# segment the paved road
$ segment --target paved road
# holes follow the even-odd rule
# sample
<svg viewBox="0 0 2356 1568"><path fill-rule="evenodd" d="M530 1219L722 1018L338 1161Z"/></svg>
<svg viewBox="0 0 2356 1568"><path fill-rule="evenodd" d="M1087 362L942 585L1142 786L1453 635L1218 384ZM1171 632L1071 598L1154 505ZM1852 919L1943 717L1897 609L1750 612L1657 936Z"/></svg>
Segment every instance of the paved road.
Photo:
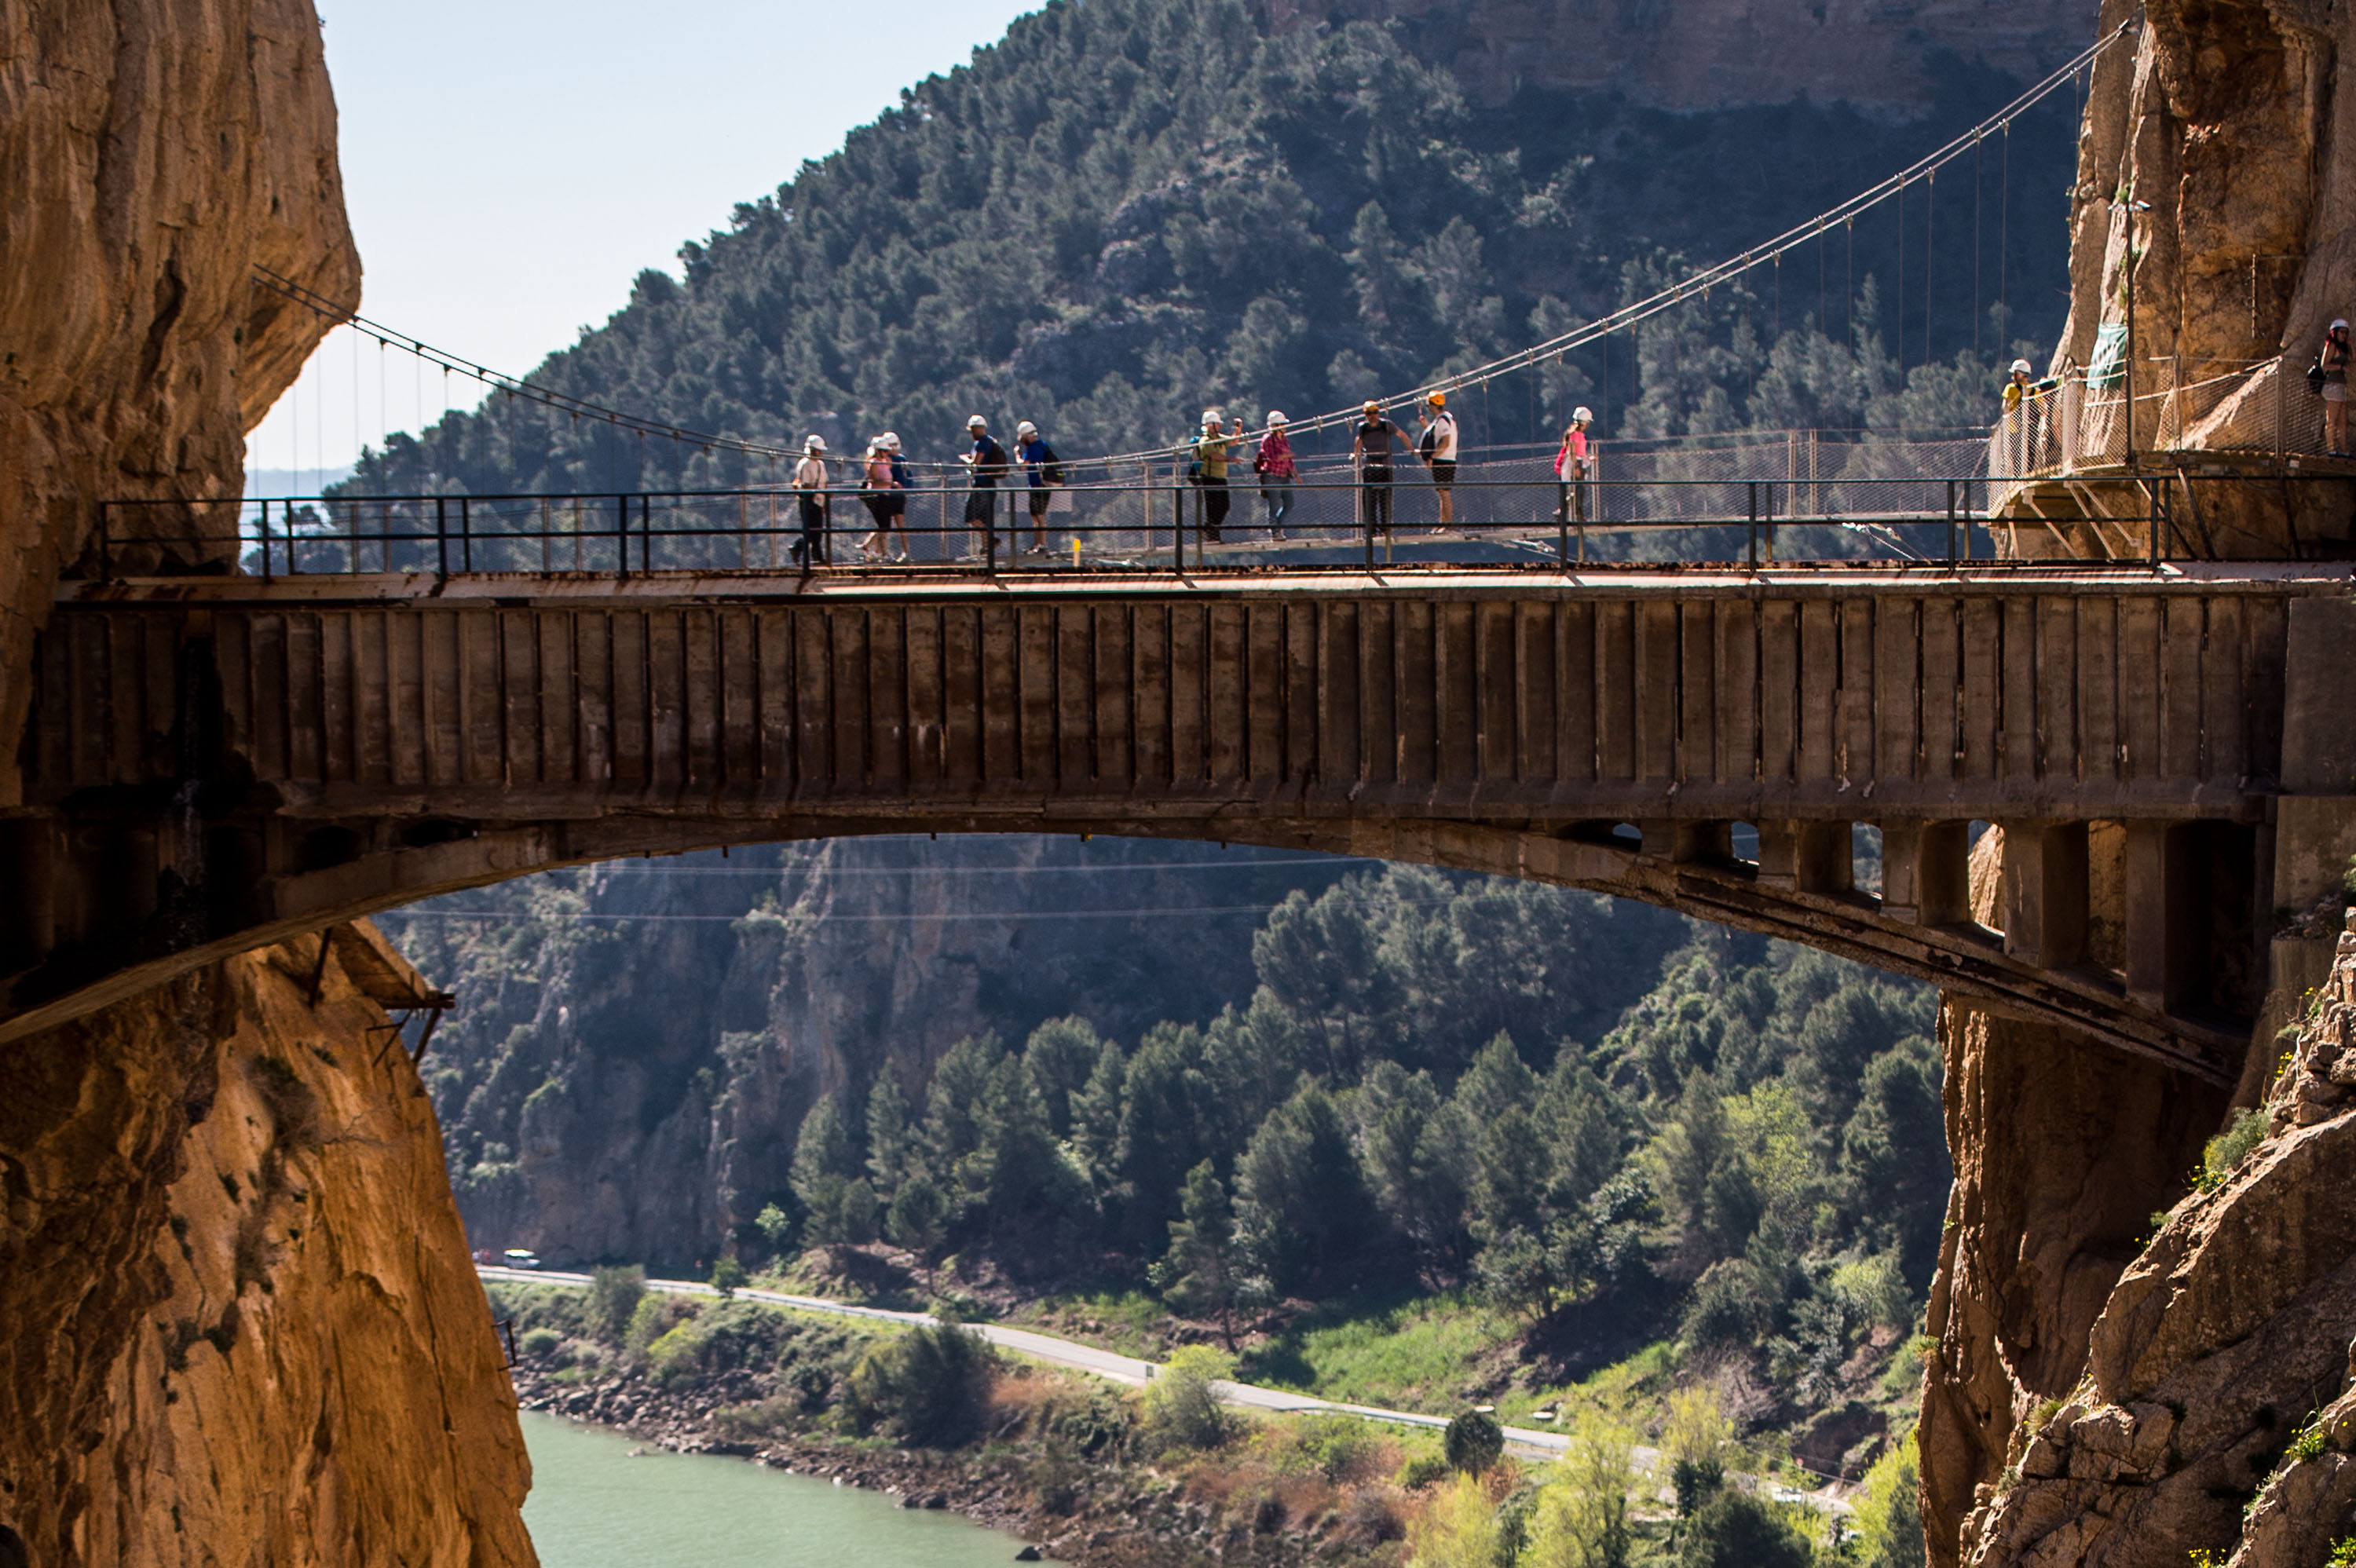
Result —
<svg viewBox="0 0 2356 1568"><path fill-rule="evenodd" d="M1156 1374L1158 1364L1051 1335L994 1324L968 1325L992 1345L1044 1361L1072 1368L1133 1386L1142 1386ZM1394 1424L1439 1429L1447 1426L1447 1417L1323 1400L1288 1390L1237 1382L1223 1382L1217 1391L1226 1403L1283 1413L1331 1412ZM811 1311L911 1325L935 1322L929 1314L887 1310L817 1297L744 1287L735 1292L741 1297ZM555 1271L528 1271L478 1264L478 1273L485 1280L586 1285L590 1275ZM1534 1454L1558 1455L1568 1447L1565 1434L1507 1426L1505 1433L1511 1445ZM648 1288L673 1294L709 1296L715 1294L711 1285L695 1282L648 1279ZM1658 1458L1657 1450L1640 1446L1634 1451L1637 1468L1650 1472Z"/></svg>
<svg viewBox="0 0 2356 1568"><path fill-rule="evenodd" d="M1157 1373L1158 1364L1033 1330L984 1323L968 1325L992 1345L1046 1362L1065 1366L1133 1386L1142 1386ZM1370 1420L1444 1430L1449 1417L1324 1400L1290 1391L1238 1382L1221 1382L1216 1389L1225 1403L1280 1413L1337 1413ZM805 1310L909 1325L925 1325L937 1321L930 1314L891 1310L793 1294L740 1286L738 1296ZM1503 1429L1510 1447L1530 1456L1557 1457L1569 1447L1566 1434L1508 1426ZM530 1271L477 1264L478 1275L488 1281L587 1285L588 1275L545 1270ZM1847 1514L1849 1505L1831 1486L1815 1493L1774 1486L1772 1490L1778 1499ZM713 1296L713 1287L699 1282L648 1279L648 1289L673 1294ZM1657 1448L1633 1445L1633 1465L1640 1474L1655 1474L1663 1458Z"/></svg>

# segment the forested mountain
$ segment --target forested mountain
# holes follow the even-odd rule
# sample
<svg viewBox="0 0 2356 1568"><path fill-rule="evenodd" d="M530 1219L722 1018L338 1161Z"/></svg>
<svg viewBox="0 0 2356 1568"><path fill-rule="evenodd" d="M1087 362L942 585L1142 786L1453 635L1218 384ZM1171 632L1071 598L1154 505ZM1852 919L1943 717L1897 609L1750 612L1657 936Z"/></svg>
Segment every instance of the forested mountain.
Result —
<svg viewBox="0 0 2356 1568"><path fill-rule="evenodd" d="M2001 105L2019 83L1949 54L1929 59L1934 111L1901 123L1810 101L1683 114L1640 108L1612 93L1522 90L1492 108L1470 105L1452 77L1412 53L1409 23L1321 25L1267 37L1240 0L1054 0L960 69L908 89L900 105L680 253L684 281L646 272L626 308L534 373L545 384L698 430L779 443L815 429L840 448L891 426L920 458L948 458L970 411L1038 420L1068 457L1181 438L1205 405L1315 411L1442 376L1652 292L1685 265L1736 252L1895 169ZM1519 441L1556 429L1573 400L1596 406L1603 433L1670 434L1747 428L1942 428L1986 421L1997 360L2055 333L2062 315L2072 102L2064 93L2020 120L1901 210L1887 208L1751 280L1540 374L1511 377L1462 405L1468 441ZM775 477L740 457L637 438L524 402L500 400L367 455L353 485L369 493L721 485Z"/></svg>

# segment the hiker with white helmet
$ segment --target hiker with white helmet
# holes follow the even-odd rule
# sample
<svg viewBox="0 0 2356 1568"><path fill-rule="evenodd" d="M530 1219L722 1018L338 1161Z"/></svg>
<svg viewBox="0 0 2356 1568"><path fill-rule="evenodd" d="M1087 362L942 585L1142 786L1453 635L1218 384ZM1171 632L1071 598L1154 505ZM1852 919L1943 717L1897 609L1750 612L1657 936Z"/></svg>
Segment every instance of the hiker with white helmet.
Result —
<svg viewBox="0 0 2356 1568"><path fill-rule="evenodd" d="M966 422L972 443L970 450L959 458L969 469L969 487L963 520L967 527L988 528L992 525L999 481L1006 473L1009 459L1003 446L989 435L986 419L977 413Z"/></svg>
<svg viewBox="0 0 2356 1568"><path fill-rule="evenodd" d="M813 432L806 438L803 454L796 467L792 484L798 497L801 535L789 549L798 564L806 573L827 559L828 487L827 444L821 436Z"/></svg>
<svg viewBox="0 0 2356 1568"><path fill-rule="evenodd" d="M1258 477L1271 538L1281 541L1285 537L1282 525L1294 502L1293 484L1297 475L1296 462L1286 433L1287 419L1281 411L1270 410L1267 416L1267 432L1260 443L1252 465Z"/></svg>
<svg viewBox="0 0 2356 1568"><path fill-rule="evenodd" d="M870 441L865 453L862 496L873 521L873 529L859 545L862 560L874 564L890 560L889 538L895 516L894 502L898 486L891 456L881 435Z"/></svg>
<svg viewBox="0 0 2356 1568"><path fill-rule="evenodd" d="M2036 405L2045 389L2032 380L2033 369L2027 358L2017 358L2011 365L2003 391L2004 432L2018 472L2026 474L2034 464L2040 443L2038 427L2042 423L2042 410Z"/></svg>
<svg viewBox="0 0 2356 1568"><path fill-rule="evenodd" d="M1444 393L1435 389L1427 395L1416 451L1430 471L1438 503L1439 532L1452 526L1452 485L1458 460L1458 428L1453 414L1446 409Z"/></svg>
<svg viewBox="0 0 2356 1568"><path fill-rule="evenodd" d="M1032 536L1031 553L1048 554L1044 520L1051 507L1053 489L1063 482L1064 473L1060 461L1033 421L1023 421L1017 426L1016 459L1022 464L1029 488L1028 506Z"/></svg>
<svg viewBox="0 0 2356 1568"><path fill-rule="evenodd" d="M1201 496L1201 539L1209 542L1222 542L1222 529L1230 504L1227 472L1228 458L1236 439L1225 434L1222 412L1208 409L1202 413L1200 432L1192 443L1193 458L1188 475Z"/></svg>
<svg viewBox="0 0 2356 1568"><path fill-rule="evenodd" d="M2348 433L2348 374L2351 357L2349 321L2336 318L2331 324L2317 362L2323 374L2321 394L2325 401L2325 426L2328 454L2338 458L2350 455Z"/></svg>
<svg viewBox="0 0 2356 1568"><path fill-rule="evenodd" d="M888 458L893 487L887 496L893 525L900 530L900 547L894 560L905 564L910 559L905 517L910 491L914 489L914 475L903 454L901 438L894 432L886 431L878 440Z"/></svg>
<svg viewBox="0 0 2356 1568"><path fill-rule="evenodd" d="M1593 464L1587 430L1594 419L1590 409L1580 405L1574 411L1553 464L1558 488L1558 503L1555 517L1558 525L1576 521L1582 528L1589 520L1589 499L1586 483L1591 476Z"/></svg>
<svg viewBox="0 0 2356 1568"><path fill-rule="evenodd" d="M2012 363L2003 395L2003 409L2008 415L2016 412L2026 400L2036 396L2036 389L2031 384L2032 368L2026 358L2019 358Z"/></svg>

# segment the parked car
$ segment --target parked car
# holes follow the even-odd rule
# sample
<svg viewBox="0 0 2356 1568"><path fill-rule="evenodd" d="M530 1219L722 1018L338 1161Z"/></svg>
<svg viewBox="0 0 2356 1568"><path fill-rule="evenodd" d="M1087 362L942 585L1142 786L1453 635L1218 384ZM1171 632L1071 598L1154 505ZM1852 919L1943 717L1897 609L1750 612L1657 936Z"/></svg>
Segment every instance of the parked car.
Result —
<svg viewBox="0 0 2356 1568"><path fill-rule="evenodd" d="M509 1268L523 1270L537 1270L542 1266L540 1257L532 1250L522 1248L509 1248L505 1251L502 1259L504 1265Z"/></svg>

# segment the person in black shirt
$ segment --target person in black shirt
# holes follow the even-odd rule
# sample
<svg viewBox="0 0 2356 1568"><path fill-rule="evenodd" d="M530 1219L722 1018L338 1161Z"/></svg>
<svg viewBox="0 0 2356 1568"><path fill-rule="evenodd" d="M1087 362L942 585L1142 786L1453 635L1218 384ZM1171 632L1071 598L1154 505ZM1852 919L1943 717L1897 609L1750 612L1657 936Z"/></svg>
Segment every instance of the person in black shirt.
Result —
<svg viewBox="0 0 2356 1568"><path fill-rule="evenodd" d="M994 518L997 487L1006 473L1009 460L1005 449L988 433L987 421L978 413L966 421L973 442L970 451L960 457L969 469L969 490L963 518L969 528L987 528Z"/></svg>
<svg viewBox="0 0 2356 1568"><path fill-rule="evenodd" d="M1413 452L1404 437L1383 415L1378 402L1369 400L1362 405L1362 420L1355 428L1352 456L1360 476L1362 499L1361 524L1370 534L1378 530L1387 541L1390 535L1393 470L1391 466L1391 453L1394 442L1401 451Z"/></svg>

